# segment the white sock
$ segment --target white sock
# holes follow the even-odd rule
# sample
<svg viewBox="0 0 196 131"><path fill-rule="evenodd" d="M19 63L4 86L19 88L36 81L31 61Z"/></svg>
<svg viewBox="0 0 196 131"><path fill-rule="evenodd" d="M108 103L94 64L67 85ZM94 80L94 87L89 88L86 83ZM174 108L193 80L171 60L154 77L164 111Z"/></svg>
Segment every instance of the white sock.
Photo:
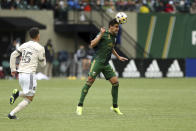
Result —
<svg viewBox="0 0 196 131"><path fill-rule="evenodd" d="M25 98L25 99L18 104L17 107L14 108L10 113L11 116L13 116L18 112L20 111L27 106L30 102L30 100L29 100Z"/></svg>
<svg viewBox="0 0 196 131"><path fill-rule="evenodd" d="M24 97L25 96L23 92L24 91L19 91L19 95L20 97Z"/></svg>

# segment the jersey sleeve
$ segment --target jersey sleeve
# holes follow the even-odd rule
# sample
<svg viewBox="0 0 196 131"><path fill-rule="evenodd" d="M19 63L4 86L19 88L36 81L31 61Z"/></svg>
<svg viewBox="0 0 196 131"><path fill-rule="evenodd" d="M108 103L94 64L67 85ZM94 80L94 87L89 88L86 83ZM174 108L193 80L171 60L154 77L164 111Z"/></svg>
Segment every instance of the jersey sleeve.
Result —
<svg viewBox="0 0 196 131"><path fill-rule="evenodd" d="M15 50L21 55L22 54L22 50L23 46L22 44L21 46L20 46Z"/></svg>
<svg viewBox="0 0 196 131"><path fill-rule="evenodd" d="M41 50L41 54L40 52L39 55L38 59L41 66L44 67L46 64L45 51L45 50L42 46Z"/></svg>
<svg viewBox="0 0 196 131"><path fill-rule="evenodd" d="M96 39L101 33L100 31L96 36ZM104 32L104 34L101 38L100 40L102 40L105 34Z"/></svg>
<svg viewBox="0 0 196 131"><path fill-rule="evenodd" d="M10 57L10 66L11 72L17 71L16 70L16 57L20 56L21 54L22 56L22 51L23 45L19 46L14 52L13 51Z"/></svg>
<svg viewBox="0 0 196 131"><path fill-rule="evenodd" d="M16 57L18 57L21 53L16 50L11 54L10 59L10 66L11 72L17 71L16 70Z"/></svg>
<svg viewBox="0 0 196 131"><path fill-rule="evenodd" d="M99 45L98 43L95 47L92 48L96 50L97 50L97 49ZM99 42L103 41L104 37L105 36L102 36ZM95 38L97 38L101 33L100 31L96 36Z"/></svg>

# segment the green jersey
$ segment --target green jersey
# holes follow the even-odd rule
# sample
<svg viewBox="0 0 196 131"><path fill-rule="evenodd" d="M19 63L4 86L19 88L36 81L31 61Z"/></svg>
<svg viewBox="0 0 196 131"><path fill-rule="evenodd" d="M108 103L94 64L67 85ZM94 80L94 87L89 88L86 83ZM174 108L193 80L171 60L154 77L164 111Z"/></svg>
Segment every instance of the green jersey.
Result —
<svg viewBox="0 0 196 131"><path fill-rule="evenodd" d="M107 31L106 31L103 35L98 44L94 47L95 53L94 57L92 58L95 59L97 61L102 62L100 63L106 64L108 63L111 57L112 51L115 45L115 40L116 36L111 34Z"/></svg>

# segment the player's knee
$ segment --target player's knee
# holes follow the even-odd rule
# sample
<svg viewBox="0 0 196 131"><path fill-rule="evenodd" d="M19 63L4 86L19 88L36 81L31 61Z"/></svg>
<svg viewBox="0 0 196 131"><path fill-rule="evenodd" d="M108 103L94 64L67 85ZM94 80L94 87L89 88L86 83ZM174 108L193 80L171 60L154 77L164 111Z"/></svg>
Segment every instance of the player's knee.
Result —
<svg viewBox="0 0 196 131"><path fill-rule="evenodd" d="M90 86L94 83L95 79L91 77L88 77L88 79L86 83L89 87Z"/></svg>
<svg viewBox="0 0 196 131"><path fill-rule="evenodd" d="M94 82L88 81L86 81L86 85L88 85L88 87L91 87L93 83Z"/></svg>
<svg viewBox="0 0 196 131"><path fill-rule="evenodd" d="M115 87L119 87L119 82L115 82L117 83L112 83L112 86Z"/></svg>
<svg viewBox="0 0 196 131"><path fill-rule="evenodd" d="M33 101L33 97L35 96L26 96L26 97L31 103Z"/></svg>
<svg viewBox="0 0 196 131"><path fill-rule="evenodd" d="M95 79L93 77L89 76L88 79L88 81L94 81Z"/></svg>

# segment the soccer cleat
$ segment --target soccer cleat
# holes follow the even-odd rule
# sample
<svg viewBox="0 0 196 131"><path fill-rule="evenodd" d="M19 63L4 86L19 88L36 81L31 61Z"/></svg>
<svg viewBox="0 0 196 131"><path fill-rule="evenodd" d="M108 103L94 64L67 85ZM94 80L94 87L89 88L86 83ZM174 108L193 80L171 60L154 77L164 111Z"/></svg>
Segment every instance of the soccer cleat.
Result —
<svg viewBox="0 0 196 131"><path fill-rule="evenodd" d="M76 114L78 115L82 115L82 111L83 107L81 106L77 106Z"/></svg>
<svg viewBox="0 0 196 131"><path fill-rule="evenodd" d="M12 116L9 114L8 113L8 118L11 119L17 119L17 117L15 116L16 115Z"/></svg>
<svg viewBox="0 0 196 131"><path fill-rule="evenodd" d="M124 114L120 111L119 107L117 108L111 107L110 109L119 115L123 115Z"/></svg>
<svg viewBox="0 0 196 131"><path fill-rule="evenodd" d="M12 93L12 96L10 98L10 104L13 104L18 97L19 96L19 92L18 89L14 89Z"/></svg>

